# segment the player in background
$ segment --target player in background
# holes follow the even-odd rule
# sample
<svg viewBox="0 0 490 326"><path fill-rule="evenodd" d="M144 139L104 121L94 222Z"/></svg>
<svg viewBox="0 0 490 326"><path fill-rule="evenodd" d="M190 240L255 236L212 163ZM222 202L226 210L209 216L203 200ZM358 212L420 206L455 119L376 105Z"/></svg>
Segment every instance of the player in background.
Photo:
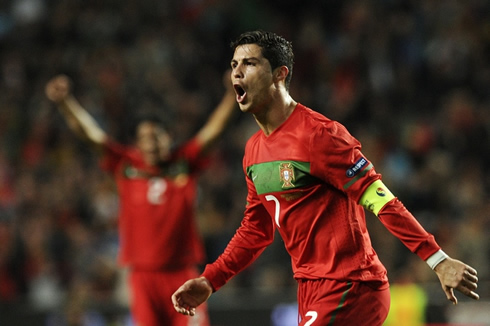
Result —
<svg viewBox="0 0 490 326"><path fill-rule="evenodd" d="M289 93L294 57L291 43L273 32L254 31L242 34L232 45L234 52L231 77L241 111L251 113L260 127L259 131L250 138L246 144L243 165L248 192L243 221L221 256L213 263L207 265L201 276L185 282L172 296L176 311L193 316L197 307L235 275L251 264L273 240L275 229L279 232L290 255L294 276L298 283L298 301L300 325L367 325L371 326L382 325L388 313L390 302L389 284L386 270L372 247L366 224L364 209L373 212L388 229L434 270L448 299L457 304L454 289L473 299L480 298L475 291L478 280L476 270L462 262L451 258L443 252L435 240L383 183L380 175L361 151L361 145L340 123L333 121L295 101Z"/></svg>
<svg viewBox="0 0 490 326"><path fill-rule="evenodd" d="M117 186L120 199L119 227L120 249L118 260L124 266L129 266L129 283L131 294L130 308L133 318L138 326L185 326L190 325L205 326L210 324L206 305L196 312L198 319L193 320L176 312L170 299L172 293L186 280L199 275L198 265L204 263L204 250L195 219L196 196L198 177L205 167L205 153L224 131L236 107L235 94L228 77L226 80L226 91L221 101L203 126L192 139L177 148L173 148L170 136L159 119L153 116L144 117L136 123L134 146L126 146L111 139L71 93L71 82L67 76L59 75L48 82L45 89L46 96L55 103L71 129L80 137L98 148L102 153L102 167L114 176Z"/></svg>

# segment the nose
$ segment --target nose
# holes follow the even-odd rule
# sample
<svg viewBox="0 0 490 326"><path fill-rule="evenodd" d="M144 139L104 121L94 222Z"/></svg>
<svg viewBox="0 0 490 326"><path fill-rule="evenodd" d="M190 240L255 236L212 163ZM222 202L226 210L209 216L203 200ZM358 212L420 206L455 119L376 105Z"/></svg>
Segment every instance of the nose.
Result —
<svg viewBox="0 0 490 326"><path fill-rule="evenodd" d="M232 70L232 78L241 78L243 77L242 68L241 70L242 65L241 64L237 64Z"/></svg>

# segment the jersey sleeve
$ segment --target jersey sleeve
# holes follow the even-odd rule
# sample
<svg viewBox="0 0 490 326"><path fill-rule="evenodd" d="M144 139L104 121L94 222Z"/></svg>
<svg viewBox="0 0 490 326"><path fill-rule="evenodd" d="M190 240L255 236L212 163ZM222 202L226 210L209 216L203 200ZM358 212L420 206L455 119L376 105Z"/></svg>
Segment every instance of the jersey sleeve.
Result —
<svg viewBox="0 0 490 326"><path fill-rule="evenodd" d="M189 164L193 172L198 172L204 169L208 166L210 161L208 156L202 154L202 147L197 140L198 139L194 137L177 150L174 155L174 159L178 160L178 159L182 158L186 160Z"/></svg>
<svg viewBox="0 0 490 326"><path fill-rule="evenodd" d="M100 162L100 167L105 171L115 174L117 168L119 164L127 155L127 149L122 145L112 140L108 140L103 146L103 151L102 156Z"/></svg>
<svg viewBox="0 0 490 326"><path fill-rule="evenodd" d="M309 144L311 160L311 173L332 186L341 191L356 202L358 202L364 192L371 183L381 178L381 175L376 172L372 163L362 154L360 142L356 139L339 123L332 121L331 123L320 125L311 135Z"/></svg>
<svg viewBox="0 0 490 326"><path fill-rule="evenodd" d="M399 199L395 198L382 207L377 216L387 229L395 236L411 251L419 256L422 260L426 260L433 254L440 250L440 246L436 242L434 236L427 232L403 204Z"/></svg>
<svg viewBox="0 0 490 326"><path fill-rule="evenodd" d="M428 258L440 249L433 236L425 230L410 212L406 208L382 183L380 174L376 172L372 163L363 155L359 141L352 137L341 124L334 122L320 126L312 135L310 143L310 151L312 158L312 173L343 192L357 203L361 204L367 209L373 211L388 230L401 241L410 250L424 260Z"/></svg>
<svg viewBox="0 0 490 326"><path fill-rule="evenodd" d="M247 203L243 219L241 224L223 252L214 263L207 265L202 275L208 279L212 285L215 292L229 280L256 260L265 249L273 241L275 228L273 223L265 208L261 203L255 190L252 180L246 176L248 190Z"/></svg>

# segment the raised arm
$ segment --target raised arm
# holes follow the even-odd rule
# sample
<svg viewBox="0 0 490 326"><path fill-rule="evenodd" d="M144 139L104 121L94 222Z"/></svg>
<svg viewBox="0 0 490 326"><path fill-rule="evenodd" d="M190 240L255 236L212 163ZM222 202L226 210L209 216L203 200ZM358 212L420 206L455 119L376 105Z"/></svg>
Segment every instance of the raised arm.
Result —
<svg viewBox="0 0 490 326"><path fill-rule="evenodd" d="M105 132L94 119L81 105L71 93L71 83L69 78L64 75L58 75L52 79L46 84L45 93L48 99L57 104L57 107L64 117L70 129L82 139L87 141L100 148L108 138Z"/></svg>
<svg viewBox="0 0 490 326"><path fill-rule="evenodd" d="M222 99L210 116L205 124L198 132L196 137L199 143L202 145L203 151L207 151L210 147L219 137L224 131L235 109L237 108L236 97L230 78L230 73L228 70L224 75L223 79L226 90Z"/></svg>

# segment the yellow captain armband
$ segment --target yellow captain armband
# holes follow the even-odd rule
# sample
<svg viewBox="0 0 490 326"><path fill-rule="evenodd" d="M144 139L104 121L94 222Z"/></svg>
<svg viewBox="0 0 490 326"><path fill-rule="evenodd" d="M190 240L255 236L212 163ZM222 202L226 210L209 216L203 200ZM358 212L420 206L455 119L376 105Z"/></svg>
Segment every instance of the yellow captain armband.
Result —
<svg viewBox="0 0 490 326"><path fill-rule="evenodd" d="M377 216L379 212L384 206L384 205L390 201L395 197L387 187L383 183L381 180L377 180L371 184L365 191L361 197L359 204L368 210L372 212Z"/></svg>

